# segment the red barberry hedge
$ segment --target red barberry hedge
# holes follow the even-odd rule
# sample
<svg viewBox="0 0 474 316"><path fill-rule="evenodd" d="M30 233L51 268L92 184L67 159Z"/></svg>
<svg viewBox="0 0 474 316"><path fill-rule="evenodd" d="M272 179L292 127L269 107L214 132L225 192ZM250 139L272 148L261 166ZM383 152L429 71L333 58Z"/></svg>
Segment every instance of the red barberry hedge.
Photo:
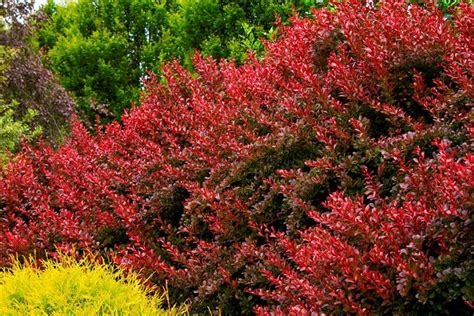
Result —
<svg viewBox="0 0 474 316"><path fill-rule="evenodd" d="M474 302L473 284L474 130L472 104L474 63L472 34L474 14L470 5L461 4L444 13L431 4L389 0L366 5L358 1L334 2L330 9L316 10L310 19L293 18L290 26L280 27L278 41L267 44L267 55L261 61L254 57L239 67L230 62L195 57L193 74L174 63L165 67L163 84L151 76L140 105L123 116L122 123L113 123L91 135L76 121L68 141L56 151L44 144L25 146L0 175L0 261L7 266L10 254L53 253L58 249L92 249L148 276L158 285L168 280L172 300L191 302L196 313L218 308L229 314L266 313L305 315L313 313L409 313L418 314L441 313L471 314Z"/></svg>

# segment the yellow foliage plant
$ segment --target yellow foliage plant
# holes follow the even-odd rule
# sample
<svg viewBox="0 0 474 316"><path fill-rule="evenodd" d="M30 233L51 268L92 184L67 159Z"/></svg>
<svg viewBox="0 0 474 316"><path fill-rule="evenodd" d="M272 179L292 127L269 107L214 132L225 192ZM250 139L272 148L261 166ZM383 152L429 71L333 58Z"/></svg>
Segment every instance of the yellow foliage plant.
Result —
<svg viewBox="0 0 474 316"><path fill-rule="evenodd" d="M185 307L173 307L165 309L161 307L166 294L157 295L147 288L137 275L133 273L126 273L115 266L103 263L98 263L92 256L79 260L67 255L60 255L59 260L47 260L42 262L40 268L32 258L23 263L16 259L11 268L0 270L0 315L6 316L33 315L72 315L76 316L111 315L179 315L187 314Z"/></svg>

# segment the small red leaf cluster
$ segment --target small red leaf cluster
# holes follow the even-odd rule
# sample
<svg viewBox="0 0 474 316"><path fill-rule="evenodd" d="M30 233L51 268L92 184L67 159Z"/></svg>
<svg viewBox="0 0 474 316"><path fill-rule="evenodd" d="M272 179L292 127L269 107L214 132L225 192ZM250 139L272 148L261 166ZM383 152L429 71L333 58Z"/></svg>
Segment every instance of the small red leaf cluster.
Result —
<svg viewBox="0 0 474 316"><path fill-rule="evenodd" d="M46 145L26 146L0 175L0 262L7 266L9 254L52 254L59 249L91 249L114 258L118 263L144 273L159 285L168 279L172 300L191 302L196 312L218 307L240 315L251 312L301 315L315 313L423 313L468 310L473 303L466 288L468 275L472 275L472 220L474 180L474 130L472 104L474 66L472 33L474 16L471 6L460 4L447 15L428 4L409 4L405 1L389 0L370 6L352 0L334 3L334 9L314 10L312 18L292 18L291 26L281 27L278 41L266 44L268 53L262 61L252 57L243 65L195 56L193 74L174 63L166 66L161 84L152 75L140 105L123 116L122 123L113 123L91 135L76 121L67 142L55 151Z"/></svg>

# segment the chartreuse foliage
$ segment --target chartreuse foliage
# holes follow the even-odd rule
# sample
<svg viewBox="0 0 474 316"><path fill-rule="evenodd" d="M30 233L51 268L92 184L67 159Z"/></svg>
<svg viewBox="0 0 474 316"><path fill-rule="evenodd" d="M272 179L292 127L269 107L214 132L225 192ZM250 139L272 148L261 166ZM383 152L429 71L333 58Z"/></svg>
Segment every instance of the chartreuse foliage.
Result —
<svg viewBox="0 0 474 316"><path fill-rule="evenodd" d="M0 99L0 158L1 162L0 165L6 161L8 155L7 152L12 152L16 150L22 138L30 140L42 133L40 128L31 129L28 125L36 115L35 111L31 109L28 110L26 114L19 119L15 117L17 113L14 109L19 105L14 101L10 104L5 104Z"/></svg>
<svg viewBox="0 0 474 316"><path fill-rule="evenodd" d="M82 315L86 316L101 315L171 315L180 315L185 313L185 309L173 307L168 309L161 308L165 293L159 295L151 293L135 273L126 273L110 265L96 262L90 258L78 260L70 256L60 255L59 260L48 260L42 261L39 267L32 258L23 263L18 260L14 262L13 266L0 272L0 314L5 316L42 315Z"/></svg>

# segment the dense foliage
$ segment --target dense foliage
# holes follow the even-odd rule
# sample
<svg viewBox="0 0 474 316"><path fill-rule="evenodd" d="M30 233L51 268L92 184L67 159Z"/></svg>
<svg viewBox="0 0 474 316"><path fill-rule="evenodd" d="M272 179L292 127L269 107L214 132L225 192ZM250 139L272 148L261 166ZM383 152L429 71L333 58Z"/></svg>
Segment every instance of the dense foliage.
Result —
<svg viewBox="0 0 474 316"><path fill-rule="evenodd" d="M36 50L31 40L35 30L35 24L40 20L39 16L34 14L33 1L5 0L0 7L0 46L2 47L1 74L3 78L0 84L1 96L4 104L8 104L7 109L3 108L13 119L21 120L22 117L26 117L22 129L29 127L32 131L42 129L44 137L53 143L58 142L62 137L75 106L72 100L56 79L51 71L44 66L41 60L41 53ZM9 128L1 128L0 133L12 133Z"/></svg>
<svg viewBox="0 0 474 316"><path fill-rule="evenodd" d="M473 80L473 8L465 3L451 9L448 16L433 5L387 0L374 6L351 0L333 4L335 8L313 11L313 18L291 18L291 26L280 26L278 40L266 44L267 55L261 60L251 55L240 67L230 61L194 56L192 74L177 62L164 66L162 83L151 75L140 105L123 115L121 124L114 122L90 135L77 120L66 143L56 151L44 144L24 148L0 175L0 257L7 266L9 254L44 253L74 247L114 255L116 262L150 276L157 285L169 280L171 298L177 302L190 301L194 312L221 309L230 314L267 313L293 314L328 313L471 314L474 303L473 282L473 251L474 131L472 106Z"/></svg>
<svg viewBox="0 0 474 316"><path fill-rule="evenodd" d="M64 87L74 94L84 115L83 119L94 122L96 114L105 120L118 119L131 102L136 102L141 88L141 79L148 69L160 74L163 61L175 58L192 67L190 59L195 49L199 49L205 54L216 58L231 57L242 61L249 50L264 51L259 39L265 36L275 25L275 13L280 14L285 20L296 5L304 13L311 6L300 1L280 1L270 0L248 1L187 0L175 1L135 0L131 1L89 0L79 0L63 5L59 5L50 0L43 10L49 18L48 22L43 24L38 36L39 45L48 55L50 66L59 76Z"/></svg>
<svg viewBox="0 0 474 316"><path fill-rule="evenodd" d="M0 128L0 168L7 159L8 153L14 151L20 143L23 137L31 139L40 134L41 129L37 128L32 130L29 125L36 115L35 111L31 109L27 110L27 113L19 118L17 116L18 103L15 100L5 101L4 95L5 83L6 79L5 74L9 67L9 61L13 58L14 52L11 48L0 45Z"/></svg>
<svg viewBox="0 0 474 316"><path fill-rule="evenodd" d="M18 259L10 270L0 271L0 314L9 316L40 315L144 315L154 316L163 315L171 316L184 314L184 308L171 308L166 310L159 307L163 304L164 295L160 297L150 292L136 274L126 274L110 265L98 262L92 258L77 260L71 256L60 255L59 261L47 260L38 265L33 259L22 264Z"/></svg>

